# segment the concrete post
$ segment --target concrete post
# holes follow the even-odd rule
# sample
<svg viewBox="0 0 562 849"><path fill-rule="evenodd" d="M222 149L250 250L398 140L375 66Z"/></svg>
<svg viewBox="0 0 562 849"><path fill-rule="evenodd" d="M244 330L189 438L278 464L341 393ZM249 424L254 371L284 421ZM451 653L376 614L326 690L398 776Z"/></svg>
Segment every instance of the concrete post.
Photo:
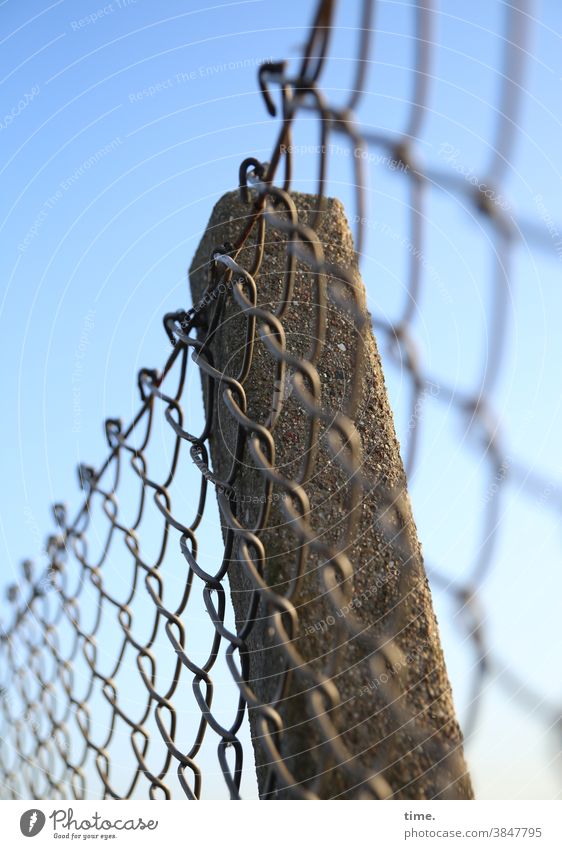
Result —
<svg viewBox="0 0 562 849"><path fill-rule="evenodd" d="M268 781L270 762L256 708L249 709L260 795L284 798L312 793L321 798L361 798L369 795L359 774L378 776L379 795L402 799L473 798L471 788L422 557L407 497L400 518L393 518L397 536L408 544L393 544L380 522L381 496L377 482L385 481L390 489L405 488L405 477L375 341L370 328L359 338L346 311L328 295L325 342L316 365L322 389L322 406L335 412L346 408L354 379L359 382L359 403L355 426L363 449L363 472L373 483L356 507L356 533L345 553L353 567L353 576L344 586L352 610L336 609L321 579L324 559L318 551L308 549L304 574L291 599L300 623L292 644L308 668L338 688L339 705L326 707L326 716L337 730L337 739L327 740L311 707L311 683L301 668L294 671L277 709L283 723L278 747L293 780L271 793ZM320 541L333 548L341 548L349 482L346 471L333 460L321 425L313 471L304 485L310 504L310 523ZM234 244L249 220L252 208L233 191L217 202L189 272L194 306L208 296L210 260L214 248L227 243ZM264 580L279 595L289 592L302 545L282 507L284 489L274 486L268 527L259 535L265 549ZM271 704L288 661L276 642L267 605L262 599L248 640L250 685L261 705ZM302 466L309 419L294 389L290 366L283 382L281 412L272 429L276 454L275 465L285 477L296 478ZM305 360L316 340L315 274L299 260L292 301L282 319L287 351ZM225 375L237 375L246 342L246 318L230 292L222 298L220 330L211 336L203 326L199 337L208 341L215 368ZM323 248L326 261L352 271L366 316L365 290L356 266L352 239L340 201L328 199L315 229ZM251 369L243 382L249 418L267 425L272 403L276 361L256 332ZM258 306L271 310L279 306L287 253L287 236L268 225L262 266L256 278ZM224 386L215 385L215 422L210 445L214 473L222 480L229 474L237 428L223 398ZM248 450L234 484L238 522L251 529L262 505L252 503L252 495L263 492L263 476ZM228 576L237 625L244 623L254 586L235 544ZM301 223L310 224L317 204L315 196L292 193ZM381 660L365 647L385 639L390 627L396 652ZM250 270L258 237L255 225L236 262ZM363 633L342 638L342 624L350 612L361 625ZM361 373L357 374L358 346L364 346Z"/></svg>

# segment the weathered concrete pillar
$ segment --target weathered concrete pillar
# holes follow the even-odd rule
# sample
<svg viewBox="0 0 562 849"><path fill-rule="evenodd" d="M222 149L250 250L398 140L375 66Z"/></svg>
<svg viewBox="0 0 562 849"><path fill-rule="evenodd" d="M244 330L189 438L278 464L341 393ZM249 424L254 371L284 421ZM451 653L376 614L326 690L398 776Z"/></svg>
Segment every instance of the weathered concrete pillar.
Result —
<svg viewBox="0 0 562 849"><path fill-rule="evenodd" d="M333 295L328 274L325 340L316 365L321 385L321 406L335 414L347 408L353 383L358 382L359 402L355 423L363 453L362 474L369 480L359 504L351 507L356 524L353 540L347 539L349 473L328 448L329 421L321 422L313 447L313 466L303 486L310 503L309 524L314 531L316 546L305 546L283 507L286 489L274 484L267 527L258 535L265 549L263 580L279 595L289 594L299 622L290 647L303 662L290 675L286 691L275 706L284 724L278 739L279 752L292 778L272 793L269 781L271 758L263 737L264 724L256 707L249 710L260 793L280 798L312 793L322 798L360 798L373 793L364 776L375 776L375 794L411 799L472 798L472 793L421 553L407 498L401 516L389 509L386 527L380 523L384 492L404 489L405 477L375 341L370 328L358 335L350 316ZM208 325L200 330L200 340L206 340L216 369L226 376L237 376L246 346L247 317L229 290L213 303L209 293L212 250L237 240L253 210L233 191L218 201L189 271L194 306L206 300L205 314L220 309L219 330L209 335ZM288 662L272 626L272 610L262 598L248 637L250 686L262 706L274 702ZM306 459L309 418L291 380L295 370L289 365L283 383L281 412L271 429L275 444L275 467L285 479L297 479ZM282 318L287 353L306 361L317 343L318 276L299 259L291 302ZM328 199L316 229L327 262L352 271L363 315L367 315L364 287L357 270L351 236L340 201ZM275 397L276 360L259 335L257 321L251 366L243 381L249 419L267 426ZM256 278L258 307L272 311L279 307L285 278L287 235L267 225L263 262ZM242 527L253 528L260 511L264 477L247 446L234 486L233 508ZM214 473L222 480L229 474L236 442L236 424L224 400L225 383L215 382L215 421L210 446ZM235 543L228 576L237 625L244 623L255 584ZM317 543L344 554L354 569L341 588L348 603L337 608L323 578L326 561ZM292 193L301 224L311 223L316 196ZM236 261L244 268L252 269L259 229L255 225ZM340 693L338 706L319 699L314 681L323 678ZM396 650L384 656L368 646L387 645L389 635ZM346 619L353 616L362 633L347 633ZM323 713L328 724L323 731L317 715ZM292 584L300 566L303 572L297 587Z"/></svg>

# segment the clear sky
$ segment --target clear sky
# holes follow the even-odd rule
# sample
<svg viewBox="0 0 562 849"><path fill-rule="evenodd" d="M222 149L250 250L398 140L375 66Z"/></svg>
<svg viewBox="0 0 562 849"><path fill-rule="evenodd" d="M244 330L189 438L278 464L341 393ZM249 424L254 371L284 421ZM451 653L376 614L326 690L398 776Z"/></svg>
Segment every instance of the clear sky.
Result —
<svg viewBox="0 0 562 849"><path fill-rule="evenodd" d="M0 233L0 346L3 369L2 482L0 489L1 584L14 582L24 556L43 564L42 539L53 527L48 505L64 499L72 509L80 503L75 467L81 460L98 466L107 451L101 422L111 415L130 421L138 407L137 372L141 366L161 367L170 349L160 322L164 312L190 304L186 272L216 199L237 184L238 165L247 155L268 158L276 129L258 94L256 71L262 60L298 57L315 4L310 0L254 0L213 4L195 0L113 0L105 5L89 1L7 0L0 2ZM508 330L500 374L492 394L510 460L540 475L539 492L528 497L517 481L507 486L493 567L481 589L488 636L495 655L553 704L560 703L561 497L560 409L562 224L560 107L562 5L554 0L530 4L533 17L515 146L500 186L519 220L536 221L543 245L524 239L514 253L509 283ZM433 191L426 212L422 293L415 310L414 330L426 369L458 394L478 389L483 360L490 354L494 238L485 223L457 193ZM487 0L443 0L434 21L429 107L416 151L425 168L485 172L492 158L500 95L506 4ZM490 483L481 450L456 406L437 399L422 407L418 463L410 481L415 516L428 563L453 579L468 574L476 559ZM561 792L561 768L552 763L558 742L532 713L491 682L468 757L481 798L552 798ZM372 314L395 319L403 305L408 258L408 179L388 168L374 149L369 168L370 201L363 270ZM396 135L404 131L412 94L415 34L412 2L380 2L375 43L359 118L372 130ZM449 599L435 586L435 600L459 713L465 716L472 656ZM334 102L342 99L351 80L358 18L354 1L342 5L323 88ZM409 383L383 346L383 358L401 442L408 444ZM295 189L313 190L316 160L306 147L317 142L315 124L304 117L298 126ZM342 198L353 220L352 151L343 149L330 156L328 193ZM216 528L211 520L201 539L211 561ZM205 754L207 769L218 769L211 748ZM220 776L207 792L219 793Z"/></svg>

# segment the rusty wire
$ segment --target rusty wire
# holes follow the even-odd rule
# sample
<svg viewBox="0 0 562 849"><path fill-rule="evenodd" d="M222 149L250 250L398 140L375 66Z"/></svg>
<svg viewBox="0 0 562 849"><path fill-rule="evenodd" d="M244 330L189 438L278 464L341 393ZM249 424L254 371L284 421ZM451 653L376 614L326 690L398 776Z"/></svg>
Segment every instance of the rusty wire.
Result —
<svg viewBox="0 0 562 849"><path fill-rule="evenodd" d="M334 610L349 604L346 578L355 568L342 550L329 550L316 538L306 499L307 468L299 481L285 478L275 466L273 429L284 399L274 391L270 417L265 426L246 418L243 386L257 338L277 360L276 385L282 385L288 354L282 340L283 310L269 314L255 305L267 229L281 231L288 241L284 304L290 304L296 259L316 273L322 303L322 279L330 272L313 229L302 224L292 201L292 129L300 115L318 117L321 141L316 193L323 198L331 136L344 137L355 151L378 146L404 167L410 189L410 261L407 290L400 320L391 324L374 315L374 329L410 377L412 411L432 381L418 355L412 323L423 280L420 262L427 193L445 189L470 202L493 230L496 249L495 297L491 319L493 349L484 366L477 391L465 397L440 382L439 401L455 406L479 431L491 478L503 485L510 475L531 495L545 485L524 468L506 460L488 399L502 365L510 260L518 239L535 239L539 248L547 243L540 229L518 222L489 200L487 188L499 189L511 151L515 118L520 104L522 67L517 45L527 38L530 25L523 0L508 7L503 91L496 140L488 174L477 190L447 171L424 170L417 162L416 145L422 132L430 81L432 3L422 0L417 5L417 54L410 114L402 136L391 137L360 126L354 115L363 95L374 27L375 2L363 1L354 79L345 104L333 107L320 87L336 8L334 0L320 0L299 68L291 71L287 62L266 63L259 70L259 83L268 113L280 116L280 127L267 164L249 156L240 167L240 191L252 214L236 245L218 246L211 262L211 282L203 302L163 317L173 350L161 372L143 368L139 374L140 410L127 428L114 418L104 423L110 454L98 470L82 465L77 472L86 498L72 521L61 503L52 508L58 529L48 540L49 572L37 579L28 561L23 568L24 597L0 638L2 734L0 768L2 792L14 798L172 797L171 772L188 799L201 798L204 778L197 760L206 738L216 735L218 761L230 798L239 798L244 753L240 733L248 705L258 710L260 738L269 762L268 796L280 787L293 788L295 797L318 798L316 783L296 788L282 753L283 729L276 707L286 691L286 675L279 676L276 700L262 706L249 685L245 644L259 599L265 599L286 669L297 669L310 680L309 708L334 755L366 797L385 798L397 790L386 783L383 762L368 771L346 752L328 709L337 702L337 687L329 677L304 668L292 641L299 622L290 591L281 597L265 584L259 564L264 554L259 532L266 526L273 483L287 495L282 505L302 545L295 564L297 580L304 549L318 550L324 558L323 581ZM460 584L433 568L430 576L457 604L475 655L474 674L465 734L472 733L487 678L496 676L511 698L531 707L549 728L559 722L559 712L503 666L486 642L485 617L478 604L478 588L493 566L500 500L489 503L477 561L469 578ZM310 443L303 452L313 463L313 431L323 422L335 437L334 458L348 473L347 516L369 485L361 476L361 450L352 430L358 393L352 392L348 408L334 419L319 404L321 381L315 367L318 349L305 361L293 362L295 393L310 419ZM202 382L220 382L225 406L238 425L239 438L230 477L220 481L210 466L208 442L218 411L208 408L200 433L187 430L186 409L201 404L198 389L187 398L187 367L199 369ZM210 335L217 330L224 293L229 291L247 319L247 352L237 380L216 371L198 329L204 319ZM263 473L263 506L255 527L242 526L233 487L243 449L248 450ZM225 584L234 544L256 589L246 622L233 631L228 624ZM198 550L197 531L214 488L226 528L222 561L216 573L207 571ZM169 492L181 463L189 463L200 473L198 498L190 522L174 513ZM146 455L159 409L163 414L173 441L168 474L159 481L150 477ZM239 694L228 722L214 714L213 670L221 649ZM120 537L134 564L128 592L120 599L105 588L104 569ZM195 592L200 592L208 615L206 656L195 661L187 649L188 605ZM131 653L143 683L142 708L134 718L126 709L115 678ZM118 721L128 726L132 754L128 786L118 788L112 778L112 745ZM200 714L192 725L190 746L179 745L177 701L181 682L189 675ZM339 626L363 640L375 674L396 659L396 646L366 637L352 613ZM162 519L161 545L152 560L145 559L137 535L150 496ZM183 557L185 584L173 606L164 602L163 562L180 552ZM123 524L117 499L125 465L137 479L138 503L134 521ZM152 605L148 640L136 637L131 608L142 581ZM356 250L361 255L366 194L362 157L354 157L356 196ZM98 638L104 618L112 618L120 634L109 669L102 669ZM104 740L92 734L91 698L98 687L111 714ZM163 630L174 665L165 687L157 674L156 640ZM96 561L89 560L89 532L95 511L105 518L105 537ZM237 260L254 228L261 234L253 267L244 269ZM407 473L415 468L419 421L415 418L404 453ZM379 523L385 532L388 511L400 512L402 492L386 492ZM340 287L354 294L354 285L345 269L336 269ZM87 666L86 687L74 672L79 658ZM346 302L359 334L365 317ZM149 717L155 721L161 739L155 741L148 732ZM392 706L398 679L388 684L386 698ZM419 745L429 745L421 723L417 730ZM345 539L354 539L354 520L350 517ZM318 315L318 340L322 339L322 315ZM404 540L391 537L389 545L405 545ZM63 624L72 639L60 640Z"/></svg>

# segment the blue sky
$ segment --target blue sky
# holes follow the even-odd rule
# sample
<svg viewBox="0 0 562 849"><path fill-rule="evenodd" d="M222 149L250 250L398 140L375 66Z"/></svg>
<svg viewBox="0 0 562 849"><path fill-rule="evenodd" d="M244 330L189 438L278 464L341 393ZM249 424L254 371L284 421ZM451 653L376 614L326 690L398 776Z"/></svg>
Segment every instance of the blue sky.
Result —
<svg viewBox="0 0 562 849"><path fill-rule="evenodd" d="M141 366L161 367L169 349L160 319L165 312L189 304L186 270L217 198L237 184L238 164L247 155L268 159L276 129L258 94L256 72L262 60L298 57L314 7L312 2L257 0L212 5L180 1L44 2L0 2L1 283L0 342L4 370L3 471L0 498L2 584L14 581L24 556L43 564L42 538L53 528L48 505L63 499L74 509L80 502L75 469L80 460L99 466L107 450L101 422L109 415L131 420L139 403L136 374ZM535 4L515 146L500 187L520 220L537 222L544 246L522 239L513 254L505 351L492 399L510 458L539 474L543 493L528 498L517 483L507 486L494 564L480 594L493 651L553 703L560 703L559 663L561 644L559 621L561 532L557 482L562 480L560 387L562 286L557 226L562 229L560 107L562 7L553 0ZM426 208L423 282L413 326L426 371L460 394L477 390L492 336L490 313L495 242L489 226L458 193L431 191ZM416 152L424 167L487 171L496 141L506 6L500 2L450 0L435 17L429 106ZM476 558L489 478L481 453L457 408L437 400L423 406L418 462L410 483L414 510L427 561L452 578L468 574ZM481 797L551 798L560 792L560 774L551 764L555 743L528 708L521 709L493 684L486 693L478 731L467 753ZM372 148L367 235L362 267L372 313L394 319L402 308L408 260L408 179L389 169ZM410 107L415 44L413 3L378 3L375 45L358 119L369 129L397 135L404 131ZM352 78L357 24L353 3L342 8L323 87L333 101L341 103ZM473 661L448 599L436 588L435 600L460 717L468 697L467 669ZM343 198L351 221L355 215L351 150L341 149L330 157L328 193ZM409 383L381 345L400 440L407 445ZM295 189L314 190L315 156L305 151L296 157ZM315 122L301 118L294 141L304 148L317 142ZM212 561L216 516L201 535ZM443 150L459 151L446 163ZM189 502L188 478L182 495Z"/></svg>

